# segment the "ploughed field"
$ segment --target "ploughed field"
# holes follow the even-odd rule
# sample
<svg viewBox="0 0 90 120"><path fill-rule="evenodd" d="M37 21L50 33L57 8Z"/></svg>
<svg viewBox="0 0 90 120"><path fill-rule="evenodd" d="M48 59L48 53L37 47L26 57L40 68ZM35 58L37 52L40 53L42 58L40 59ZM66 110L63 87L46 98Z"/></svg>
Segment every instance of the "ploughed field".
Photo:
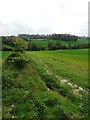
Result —
<svg viewBox="0 0 90 120"><path fill-rule="evenodd" d="M26 67L22 69L18 69L14 67L6 65L5 60L7 57L11 52L5 52L5 50L2 54L2 64L2 77L3 97L2 101L3 103L3 118L41 118L45 119L49 118L53 118L57 119L62 118L68 119L73 118L83 118L87 119L88 115L88 93L89 89L88 80L88 50L86 49L79 49L77 50L67 50L45 51L31 51L26 52L26 54L29 60L29 62Z"/></svg>

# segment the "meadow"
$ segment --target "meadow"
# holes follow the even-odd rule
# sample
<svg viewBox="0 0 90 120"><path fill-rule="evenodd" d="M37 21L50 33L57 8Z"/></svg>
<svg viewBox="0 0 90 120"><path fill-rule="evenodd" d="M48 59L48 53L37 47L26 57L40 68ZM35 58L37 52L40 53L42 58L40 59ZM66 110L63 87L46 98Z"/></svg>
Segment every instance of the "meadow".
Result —
<svg viewBox="0 0 90 120"><path fill-rule="evenodd" d="M62 45L69 46L69 45L74 46L84 44L88 44L89 42L89 40L87 39L81 38L83 39L79 39L76 41L67 41L55 40L51 40L49 41L51 41L55 44L57 41L61 42ZM33 43L39 47L44 47L46 51L47 49L48 51L48 42L49 40L46 39L33 39L29 42L32 44Z"/></svg>
<svg viewBox="0 0 90 120"><path fill-rule="evenodd" d="M22 69L18 69L12 66L8 66L5 61L8 56L11 52L2 51L2 60L3 60L2 64L3 68L2 70L2 74L3 100L2 98L3 106L3 118L36 118L41 119L41 118L46 120L49 118L53 118L57 120L60 118L65 118L65 120L68 120L72 118L75 119L79 118L83 118L87 120L88 116L88 93L89 89L88 80L88 49L79 49L75 50L68 50L36 51L28 51L25 53L28 59L29 59L29 63Z"/></svg>

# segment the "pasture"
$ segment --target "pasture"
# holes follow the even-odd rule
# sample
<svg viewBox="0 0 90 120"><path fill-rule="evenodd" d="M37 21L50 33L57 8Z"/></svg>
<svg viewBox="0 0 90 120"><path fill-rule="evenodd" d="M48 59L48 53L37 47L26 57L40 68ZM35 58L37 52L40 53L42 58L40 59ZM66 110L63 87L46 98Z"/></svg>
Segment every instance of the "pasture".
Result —
<svg viewBox="0 0 90 120"><path fill-rule="evenodd" d="M89 40L87 39L79 39L76 41L67 41L55 40L51 40L49 41L51 41L55 44L57 41L61 42L62 45L69 46L69 45L74 46L84 44L88 44L89 42ZM46 39L31 39L33 40L29 42L32 44L33 43L39 47L45 47L46 51L48 48L48 42L49 40Z"/></svg>
<svg viewBox="0 0 90 120"><path fill-rule="evenodd" d="M29 62L26 67L21 70L14 68L11 66L6 65L6 64L5 60L10 53L11 52L5 52L5 51L2 53L3 59L2 84L3 82L3 118L41 118L45 119L52 118L56 119L56 120L60 118L65 118L66 120L70 118L83 118L87 119L88 115L88 92L89 88L88 81L88 49L79 49L77 50L66 50L44 51L28 51L27 50L26 55L29 60Z"/></svg>

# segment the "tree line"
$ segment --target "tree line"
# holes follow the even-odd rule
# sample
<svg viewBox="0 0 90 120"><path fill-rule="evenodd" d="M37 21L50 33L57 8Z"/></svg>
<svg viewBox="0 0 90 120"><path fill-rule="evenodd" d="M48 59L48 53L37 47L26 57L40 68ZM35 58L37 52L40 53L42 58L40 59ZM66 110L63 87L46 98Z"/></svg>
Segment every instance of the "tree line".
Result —
<svg viewBox="0 0 90 120"><path fill-rule="evenodd" d="M66 34L48 34L46 35L42 34L44 35L34 34L29 35L31 34L19 34L18 37L22 38L28 41L34 39L43 39L54 40L58 40L69 41L73 40L74 41L78 41L76 40L80 37L74 35Z"/></svg>
<svg viewBox="0 0 90 120"><path fill-rule="evenodd" d="M71 45L70 43L67 45L68 44L64 45L59 41L58 41L55 43L54 44L52 40L51 43L49 40L48 45L48 49L50 50L54 50L67 49L79 49L86 48L90 48L90 43L86 44L82 43L83 44Z"/></svg>
<svg viewBox="0 0 90 120"><path fill-rule="evenodd" d="M52 36L52 38L48 39L47 49L49 50L53 50L66 49L75 49L86 48L90 48L90 43L85 43L87 44L83 43L75 45L70 44L70 41L73 41L71 39L69 40L68 41L69 37L70 36L67 37L68 44L62 44L61 40L59 40L59 36L60 34L55 35L54 33ZM5 51L12 51L13 49L14 46L15 48L15 44L13 42L13 37L16 37L14 36L6 36L8 37L2 36L2 50ZM19 37L16 38L21 38L22 40L27 42L28 44L28 49L26 50L33 51L38 51L43 50L41 51L46 50L46 47L44 46L40 46L40 48L37 44L30 42L33 40L29 38L31 36L29 36L27 40L27 38L20 37L20 34ZM35 37L39 39L39 36L41 40L43 37L46 38L42 35L38 36L39 35L36 35L33 37L37 36ZM10 46L5 46L8 45ZM27 34L26 36L28 36ZM88 37L87 39L89 39ZM55 37L56 36L58 37Z"/></svg>

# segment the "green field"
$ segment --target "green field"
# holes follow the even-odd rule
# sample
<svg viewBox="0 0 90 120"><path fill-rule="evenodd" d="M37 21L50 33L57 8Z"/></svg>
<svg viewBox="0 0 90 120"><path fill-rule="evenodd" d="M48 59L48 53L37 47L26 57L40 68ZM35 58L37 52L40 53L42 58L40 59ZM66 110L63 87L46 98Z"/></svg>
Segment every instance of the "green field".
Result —
<svg viewBox="0 0 90 120"><path fill-rule="evenodd" d="M63 45L69 46L70 45L74 46L77 45L86 44L90 43L88 39L79 39L76 41L61 41L59 40L62 44ZM48 42L49 40L45 39L33 39L30 43L32 44L33 43L37 45L39 47L45 47L46 51L48 48ZM58 41L56 40L51 40L49 41L52 41L54 44Z"/></svg>
<svg viewBox="0 0 90 120"><path fill-rule="evenodd" d="M89 87L88 82L88 49L80 49L76 50L67 50L45 51L41 51L29 52L31 51L26 52L27 57L29 60L29 62L27 66L21 70L11 66L6 65L5 59L6 59L9 54L12 54L9 52L4 52L2 53L3 59L3 73L2 77L3 87L3 118L36 118L40 119L42 118L46 120L49 118L53 118L57 120L60 118L65 118L65 120L69 119L70 118L85 118L85 120L87 120L88 114L88 91Z"/></svg>

